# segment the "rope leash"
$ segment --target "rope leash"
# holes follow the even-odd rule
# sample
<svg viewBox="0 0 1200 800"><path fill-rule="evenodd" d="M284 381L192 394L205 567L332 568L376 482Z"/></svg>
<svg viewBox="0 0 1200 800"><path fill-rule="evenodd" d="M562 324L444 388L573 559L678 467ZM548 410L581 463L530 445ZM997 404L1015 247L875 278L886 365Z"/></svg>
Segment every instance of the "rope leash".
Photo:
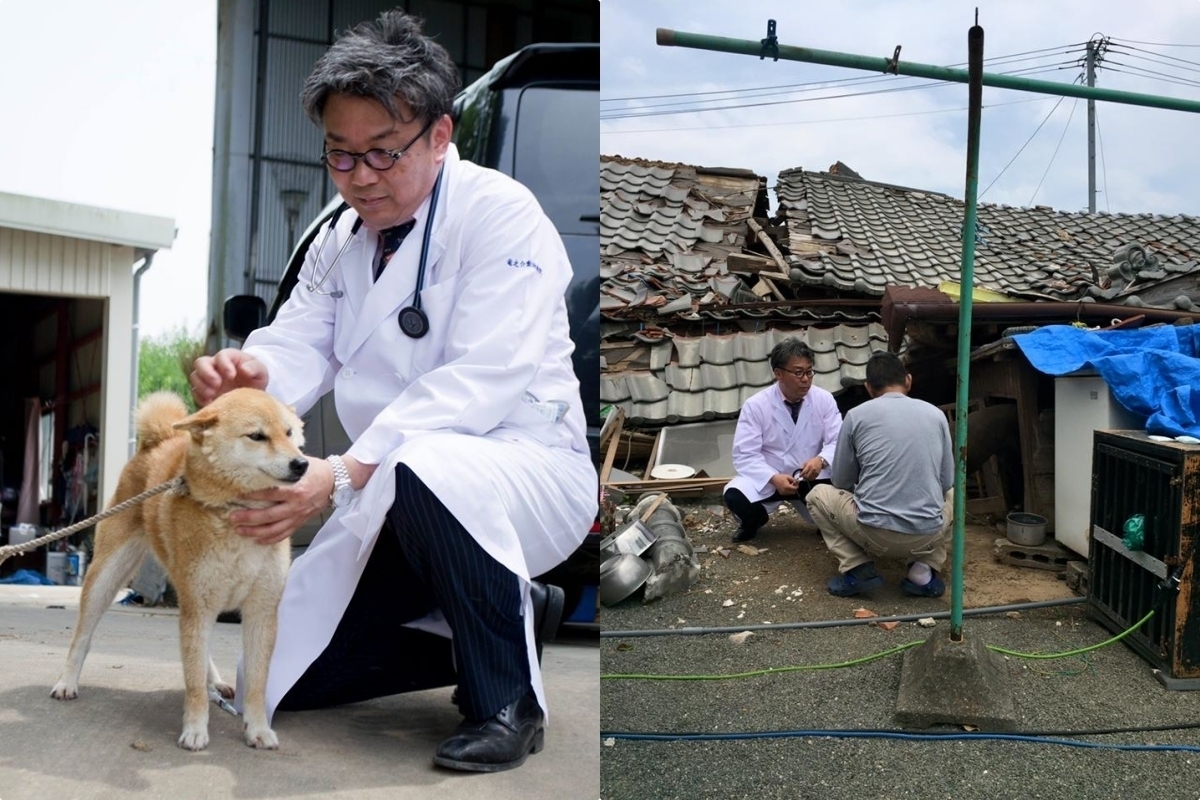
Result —
<svg viewBox="0 0 1200 800"><path fill-rule="evenodd" d="M35 539L18 545L7 545L0 547L0 565L11 556L37 549L43 545L68 536L138 504L153 496L172 490L184 490L185 481L182 475L172 480L162 483L85 520Z"/></svg>

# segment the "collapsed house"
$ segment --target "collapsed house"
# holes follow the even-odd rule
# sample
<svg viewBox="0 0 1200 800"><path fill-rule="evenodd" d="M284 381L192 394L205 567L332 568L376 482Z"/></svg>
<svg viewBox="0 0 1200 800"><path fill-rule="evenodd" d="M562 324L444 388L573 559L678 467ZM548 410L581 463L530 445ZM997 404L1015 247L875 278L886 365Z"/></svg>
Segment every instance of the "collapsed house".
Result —
<svg viewBox="0 0 1200 800"><path fill-rule="evenodd" d="M791 169L779 174L774 215L769 215L766 180L746 170L710 168L605 156L601 158L601 402L614 408L623 425L641 432L641 447L649 462L642 476L622 474L610 452L601 481L634 489L665 485L649 479L655 466L691 460L700 477L671 484L676 491L710 490L732 475L727 451L737 413L745 400L774 381L766 356L781 337L796 336L807 342L816 356L814 384L835 393L844 412L862 400L866 361L884 347L902 355L914 376L914 394L953 413L963 202L947 195L864 180L840 162L825 173ZM998 457L979 481L969 510L1002 512L1016 507L1048 517L1054 531L1056 418L1055 397L1059 381L1033 370L1014 347L1011 336L1032 326L1063 323L1099 328L1188 321L1200 302L1200 218L1178 215L1083 213L982 204L978 207L972 319L971 411L985 424L971 427L969 452Z"/></svg>

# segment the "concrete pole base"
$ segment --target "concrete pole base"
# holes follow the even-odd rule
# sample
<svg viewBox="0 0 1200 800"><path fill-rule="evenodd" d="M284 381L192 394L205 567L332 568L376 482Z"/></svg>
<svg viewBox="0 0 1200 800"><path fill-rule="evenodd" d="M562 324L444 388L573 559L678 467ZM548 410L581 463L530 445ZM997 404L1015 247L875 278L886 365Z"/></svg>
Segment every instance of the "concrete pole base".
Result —
<svg viewBox="0 0 1200 800"><path fill-rule="evenodd" d="M939 624L925 643L905 652L896 710L897 723L907 727L927 727L937 724L972 725L984 731L1012 731L1017 727L1010 677L1002 661L986 648L981 639L964 633L962 642L951 642L948 625Z"/></svg>

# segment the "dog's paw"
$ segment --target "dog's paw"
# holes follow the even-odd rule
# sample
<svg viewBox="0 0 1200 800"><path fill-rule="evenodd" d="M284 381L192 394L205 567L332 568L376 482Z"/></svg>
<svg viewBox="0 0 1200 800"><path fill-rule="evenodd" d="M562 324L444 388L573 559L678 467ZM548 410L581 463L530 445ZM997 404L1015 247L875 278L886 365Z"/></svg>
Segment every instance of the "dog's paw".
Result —
<svg viewBox="0 0 1200 800"><path fill-rule="evenodd" d="M235 688L223 682L218 682L210 685L210 689L216 690L224 700L232 700L235 695Z"/></svg>
<svg viewBox="0 0 1200 800"><path fill-rule="evenodd" d="M78 696L78 688L76 684L70 684L64 681L60 681L52 688L51 695L52 698L62 701L76 699Z"/></svg>
<svg viewBox="0 0 1200 800"><path fill-rule="evenodd" d="M278 738L272 729L265 725L247 725L244 732L246 744L251 747L262 749L278 749Z"/></svg>
<svg viewBox="0 0 1200 800"><path fill-rule="evenodd" d="M178 741L179 747L192 751L197 751L205 749L209 742L209 737L206 728L185 728L182 733Z"/></svg>

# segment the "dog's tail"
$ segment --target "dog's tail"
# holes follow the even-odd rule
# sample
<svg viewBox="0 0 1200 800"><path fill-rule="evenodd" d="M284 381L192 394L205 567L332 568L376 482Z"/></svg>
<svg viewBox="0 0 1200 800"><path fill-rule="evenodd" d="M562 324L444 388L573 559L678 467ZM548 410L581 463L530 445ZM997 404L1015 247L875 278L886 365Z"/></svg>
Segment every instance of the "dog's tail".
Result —
<svg viewBox="0 0 1200 800"><path fill-rule="evenodd" d="M174 423L186 417L189 413L183 400L175 393L168 391L151 393L139 403L136 418L136 428L139 452L156 446L162 442L179 434L172 426Z"/></svg>

